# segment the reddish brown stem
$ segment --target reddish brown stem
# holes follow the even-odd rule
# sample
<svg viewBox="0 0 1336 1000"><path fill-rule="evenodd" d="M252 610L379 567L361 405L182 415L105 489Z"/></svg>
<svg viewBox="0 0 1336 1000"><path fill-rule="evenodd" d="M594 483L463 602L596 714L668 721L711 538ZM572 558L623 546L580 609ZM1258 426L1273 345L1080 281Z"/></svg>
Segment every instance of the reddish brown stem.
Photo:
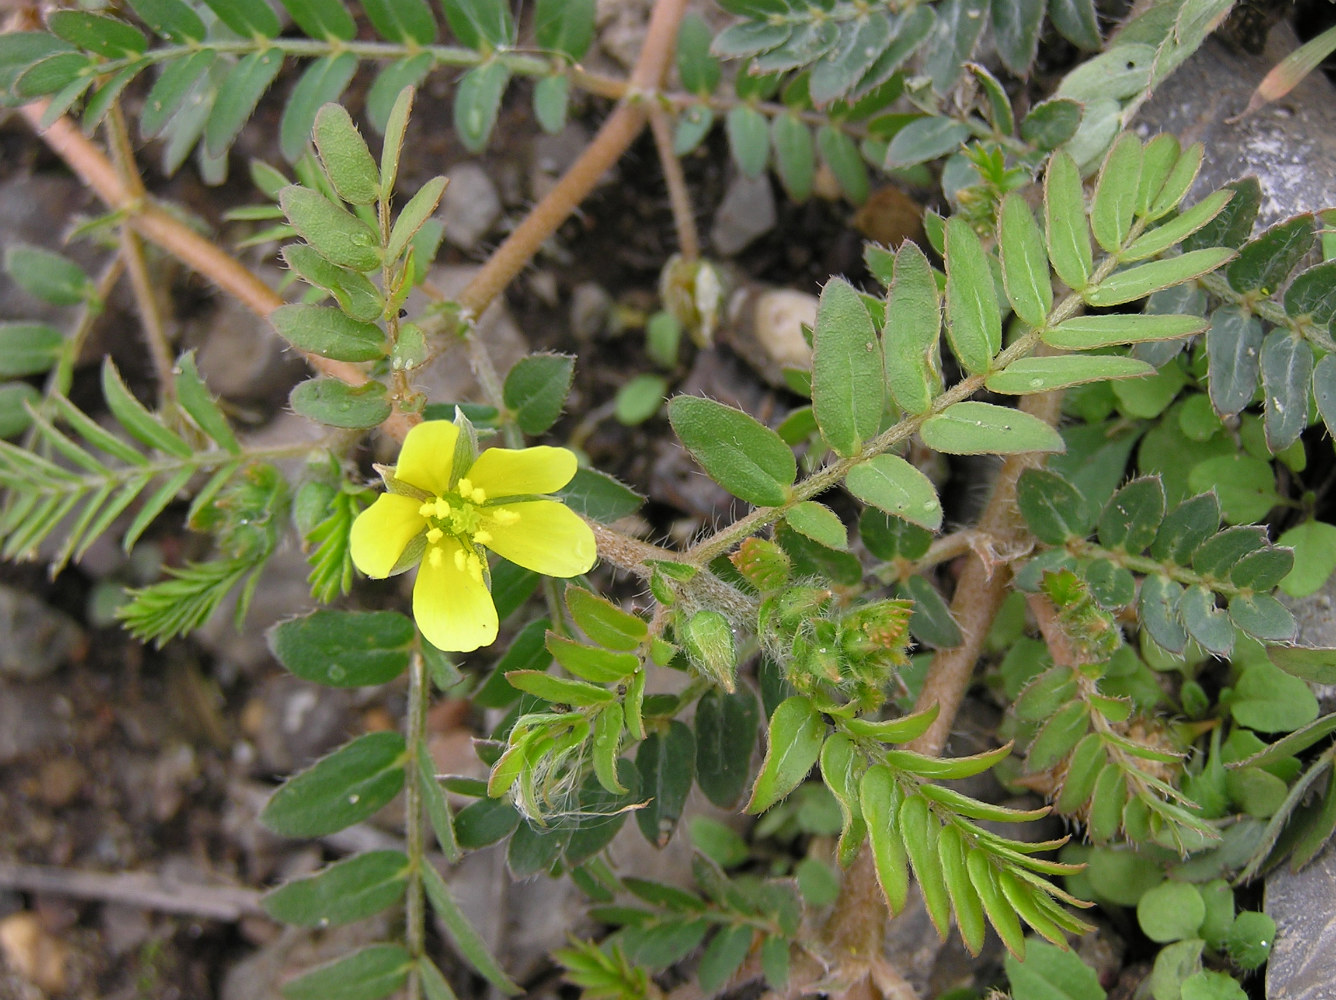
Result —
<svg viewBox="0 0 1336 1000"><path fill-rule="evenodd" d="M167 212L131 191L120 179L112 163L95 144L90 141L70 119L62 116L45 128L40 124L48 102L38 100L19 109L43 140L111 211L123 214L132 230L171 254L222 290L232 295L259 317L266 318L284 302L279 295L235 258ZM305 358L314 370L356 386L367 382L367 375L356 365L306 354ZM396 411L382 426L382 430L401 441L415 419Z"/></svg>
<svg viewBox="0 0 1336 1000"><path fill-rule="evenodd" d="M1043 454L1027 453L1006 458L995 481L994 490L976 527L977 537L989 540L986 548L973 549L956 587L950 609L962 633L961 645L938 651L915 706L916 712L938 704L939 714L931 728L907 747L923 754L939 755L945 747L988 633L1007 593L1011 575L1007 563L1026 542L1026 530L1015 503L1016 484L1023 470L1043 463ZM835 955L846 953L851 961L880 950L888 915L869 851L861 850L843 877L841 893L826 930ZM1023 397L1022 409L1053 424L1060 418L1061 393Z"/></svg>
<svg viewBox="0 0 1336 1000"><path fill-rule="evenodd" d="M659 86L674 51L678 26L685 8L685 0L659 0L654 5L645 40L622 103L608 116L599 132L553 188L498 247L458 298L459 304L473 316L480 316L489 304L514 280L546 241L590 193L607 170L616 164L644 127L648 117L643 103Z"/></svg>

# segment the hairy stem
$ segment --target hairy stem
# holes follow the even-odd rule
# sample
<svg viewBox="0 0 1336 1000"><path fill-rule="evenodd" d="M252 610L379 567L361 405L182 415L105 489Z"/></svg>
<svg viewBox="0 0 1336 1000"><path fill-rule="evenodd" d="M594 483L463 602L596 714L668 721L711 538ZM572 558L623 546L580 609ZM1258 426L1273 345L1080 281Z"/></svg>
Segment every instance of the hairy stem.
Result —
<svg viewBox="0 0 1336 1000"><path fill-rule="evenodd" d="M406 778L404 797L406 828L406 851L409 861L409 878L407 886L405 944L415 964L408 986L408 1000L418 1000L421 991L415 963L425 957L425 910L421 866L431 863L426 856L423 827L424 823L421 770L417 763L417 756L425 745L424 738L428 694L423 661L420 653L414 652L410 660L407 714L407 744L408 758L405 764Z"/></svg>
<svg viewBox="0 0 1336 1000"><path fill-rule="evenodd" d="M674 152L670 124L664 108L659 103L648 103L647 108L649 122L665 181L682 259L686 261L694 261L700 257L700 245L693 207L681 163Z"/></svg>

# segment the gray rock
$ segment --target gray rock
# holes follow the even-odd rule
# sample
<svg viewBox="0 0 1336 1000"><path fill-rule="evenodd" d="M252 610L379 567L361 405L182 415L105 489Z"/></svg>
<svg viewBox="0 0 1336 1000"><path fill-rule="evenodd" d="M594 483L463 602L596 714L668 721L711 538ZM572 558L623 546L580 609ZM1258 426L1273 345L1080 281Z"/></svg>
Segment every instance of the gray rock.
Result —
<svg viewBox="0 0 1336 1000"><path fill-rule="evenodd" d="M1192 203L1230 179L1257 174L1264 195L1258 221L1259 229L1298 213L1336 206L1336 172L1330 167L1336 160L1336 89L1321 71L1312 72L1290 94L1235 123L1227 120L1243 112L1253 91L1269 70L1300 44L1287 21L1272 30L1265 52L1259 56L1236 52L1213 37L1167 81L1141 111L1135 125L1142 133L1174 132L1185 144L1202 140L1206 151L1202 169L1186 202Z"/></svg>
<svg viewBox="0 0 1336 1000"><path fill-rule="evenodd" d="M6 765L56 745L70 738L71 730L68 720L57 711L58 699L62 698L61 687L49 682L38 684L14 684L0 685L0 765Z"/></svg>
<svg viewBox="0 0 1336 1000"><path fill-rule="evenodd" d="M0 676L30 681L44 677L55 671L86 641L81 628L73 619L30 594L5 586L0 586L0 636L4 636L4 642L0 644Z"/></svg>
<svg viewBox="0 0 1336 1000"><path fill-rule="evenodd" d="M730 256L739 252L774 226L777 219L775 200L769 178L764 175L753 179L739 173L729 185L717 212L709 236L716 252L724 256Z"/></svg>
<svg viewBox="0 0 1336 1000"><path fill-rule="evenodd" d="M1283 866L1266 877L1264 911L1276 921L1277 935L1266 971L1266 995L1269 1000L1326 1000L1333 996L1332 987L1336 980L1336 854L1329 845L1312 863L1296 874Z"/></svg>
<svg viewBox="0 0 1336 1000"><path fill-rule="evenodd" d="M442 199L440 214L445 226L445 238L454 245L465 251L475 249L499 219L502 211L502 204L495 185L486 170L476 162L466 162L455 165L447 173L449 182Z"/></svg>
<svg viewBox="0 0 1336 1000"><path fill-rule="evenodd" d="M290 349L272 327L231 296L219 296L215 307L189 323L183 338L186 347L198 347L197 362L199 371L213 392L229 399L263 401L277 394L285 394L308 372L305 363L297 353ZM261 268L260 273L271 286L277 286L282 276L275 268ZM307 286L297 282L293 287L299 292L305 291Z"/></svg>
<svg viewBox="0 0 1336 1000"><path fill-rule="evenodd" d="M353 728L351 692L340 689L326 689L285 673L273 676L264 683L255 701L247 706L243 719L247 733L254 741L257 751L255 771L264 774L289 774L307 766L345 740Z"/></svg>
<svg viewBox="0 0 1336 1000"><path fill-rule="evenodd" d="M14 176L0 185L0 246L5 247L25 243L61 253L77 261L94 275L97 255L88 241L67 248L62 238L71 227L69 220L73 213L87 206L91 200L87 192L73 178L54 175ZM68 307L55 306L29 295L0 270L0 316L7 320L38 320L62 326L72 318L74 311Z"/></svg>
<svg viewBox="0 0 1336 1000"><path fill-rule="evenodd" d="M570 320L572 332L578 340L585 342L595 339L605 330L613 299L602 286L594 282L581 282L572 289L570 305Z"/></svg>

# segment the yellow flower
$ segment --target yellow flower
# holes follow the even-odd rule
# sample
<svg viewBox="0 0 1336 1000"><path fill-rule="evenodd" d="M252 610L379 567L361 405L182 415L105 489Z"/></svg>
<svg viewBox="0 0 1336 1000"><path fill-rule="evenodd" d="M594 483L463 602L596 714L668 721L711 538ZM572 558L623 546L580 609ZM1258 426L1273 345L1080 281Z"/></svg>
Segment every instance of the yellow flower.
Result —
<svg viewBox="0 0 1336 1000"><path fill-rule="evenodd" d="M467 652L495 641L499 619L490 592L485 548L529 570L553 577L572 577L588 571L596 561L596 544L591 529L563 503L543 496L565 487L577 470L577 459L568 449L544 446L521 449L487 448L466 468L455 468L460 429L449 421L435 420L416 424L407 435L396 467L382 473L390 490L359 516L352 527L350 541L352 562L369 577L384 578L421 560L413 592L413 615L424 637L441 650Z"/></svg>

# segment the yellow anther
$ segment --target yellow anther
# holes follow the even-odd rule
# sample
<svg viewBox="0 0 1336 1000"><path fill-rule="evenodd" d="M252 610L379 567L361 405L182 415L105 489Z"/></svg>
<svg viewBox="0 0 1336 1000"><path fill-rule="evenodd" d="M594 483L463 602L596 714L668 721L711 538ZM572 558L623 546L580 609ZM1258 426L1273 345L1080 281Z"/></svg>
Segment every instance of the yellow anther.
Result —
<svg viewBox="0 0 1336 1000"><path fill-rule="evenodd" d="M469 478L465 477L458 480L456 487L458 494L462 497L466 497L470 495L473 489L473 486Z"/></svg>
<svg viewBox="0 0 1336 1000"><path fill-rule="evenodd" d="M499 525L506 526L512 525L519 521L521 517L519 513L513 510L505 508L499 508L491 512L491 517L494 522Z"/></svg>
<svg viewBox="0 0 1336 1000"><path fill-rule="evenodd" d="M475 543L485 545L489 543L493 537L490 532L483 530L474 531L472 538Z"/></svg>
<svg viewBox="0 0 1336 1000"><path fill-rule="evenodd" d="M437 547L433 547L429 549L427 557L429 565L433 568L440 568L443 560L443 552L441 548Z"/></svg>
<svg viewBox="0 0 1336 1000"><path fill-rule="evenodd" d="M420 506L417 513L422 517L426 518L434 515L436 510L435 503L440 501L424 501Z"/></svg>
<svg viewBox="0 0 1336 1000"><path fill-rule="evenodd" d="M457 549L454 554L454 563L457 570L464 571L467 565L466 555L462 549Z"/></svg>
<svg viewBox="0 0 1336 1000"><path fill-rule="evenodd" d="M439 528L433 527L427 532L426 536L427 542L434 544L440 541L443 536L444 538L444 532Z"/></svg>
<svg viewBox="0 0 1336 1000"><path fill-rule="evenodd" d="M480 560L476 554L470 553L467 558L467 566L468 572L475 582L479 583L483 583L482 565Z"/></svg>
<svg viewBox="0 0 1336 1000"><path fill-rule="evenodd" d="M479 487L474 487L468 494L475 504L484 504L487 498L485 491Z"/></svg>
<svg viewBox="0 0 1336 1000"><path fill-rule="evenodd" d="M435 516L439 519L445 519L451 514L451 507L445 499L438 497L434 504L434 510Z"/></svg>

